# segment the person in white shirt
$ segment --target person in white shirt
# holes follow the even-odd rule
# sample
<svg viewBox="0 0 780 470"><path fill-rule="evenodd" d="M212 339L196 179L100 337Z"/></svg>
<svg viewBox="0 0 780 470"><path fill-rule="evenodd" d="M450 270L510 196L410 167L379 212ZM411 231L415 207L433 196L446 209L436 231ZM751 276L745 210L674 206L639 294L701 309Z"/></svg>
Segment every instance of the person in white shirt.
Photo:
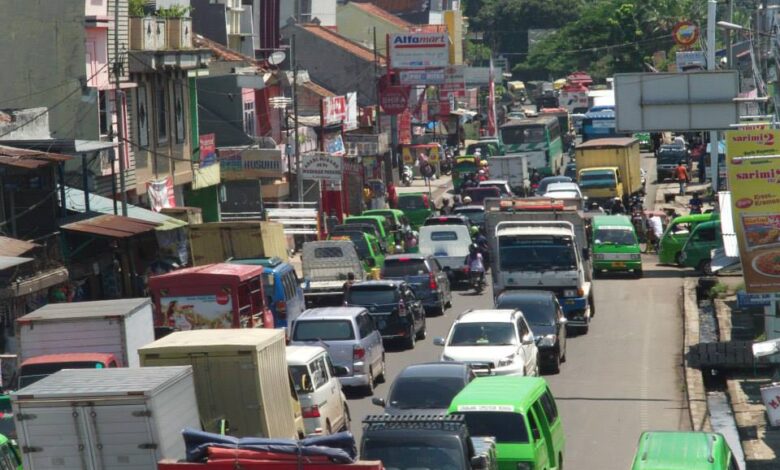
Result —
<svg viewBox="0 0 780 470"><path fill-rule="evenodd" d="M647 246L647 251L649 251L651 246L657 253L658 249L658 244L663 234L663 222L661 218L658 214L654 214L649 218L647 219L647 223L649 230L648 232L649 238Z"/></svg>

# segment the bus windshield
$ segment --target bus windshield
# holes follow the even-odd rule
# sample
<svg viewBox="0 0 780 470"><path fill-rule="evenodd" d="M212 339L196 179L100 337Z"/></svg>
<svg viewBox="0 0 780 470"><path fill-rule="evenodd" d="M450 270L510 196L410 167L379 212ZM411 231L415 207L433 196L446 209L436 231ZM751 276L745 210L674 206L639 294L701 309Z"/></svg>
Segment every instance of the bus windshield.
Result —
<svg viewBox="0 0 780 470"><path fill-rule="evenodd" d="M507 271L572 270L576 268L576 258L574 245L570 237L554 236L501 236L498 240L499 250L500 270Z"/></svg>
<svg viewBox="0 0 780 470"><path fill-rule="evenodd" d="M535 125L533 126L513 126L502 129L502 138L505 144L517 144L540 143L546 142L546 138L545 127L542 125Z"/></svg>
<svg viewBox="0 0 780 470"><path fill-rule="evenodd" d="M581 188L613 188L616 186L615 173L608 170L600 170L598 171L582 171L580 174L578 183Z"/></svg>

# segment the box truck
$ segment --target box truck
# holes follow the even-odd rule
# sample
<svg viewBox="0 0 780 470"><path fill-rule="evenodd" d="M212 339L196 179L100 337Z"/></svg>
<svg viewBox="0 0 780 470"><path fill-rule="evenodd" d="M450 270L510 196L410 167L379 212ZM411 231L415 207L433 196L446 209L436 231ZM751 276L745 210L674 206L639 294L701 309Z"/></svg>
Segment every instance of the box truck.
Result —
<svg viewBox="0 0 780 470"><path fill-rule="evenodd" d="M139 354L142 366L192 365L199 409L204 431L220 433L223 429L231 436L293 438L303 436L302 420L296 425L294 406L297 402L297 397L292 389L286 359L284 329L241 329L233 330L213 329L175 332L140 349Z"/></svg>
<svg viewBox="0 0 780 470"><path fill-rule="evenodd" d="M197 266L214 263L220 263L232 258L247 258L278 257L284 261L288 261L287 243L283 225L275 222L241 221L237 222L219 222L190 225L189 230L189 238L192 255L193 265Z"/></svg>
<svg viewBox="0 0 780 470"><path fill-rule="evenodd" d="M584 195L588 197L590 202L595 202L605 208L609 208L616 197L620 198L626 208L630 196L641 193L643 189L641 173L641 160L638 140L633 138L615 137L591 140L577 145L575 150L576 154L577 177L578 183Z"/></svg>
<svg viewBox="0 0 780 470"><path fill-rule="evenodd" d="M88 368L139 367L137 348L154 341L152 305L148 297L99 301L49 304L16 320L19 333L19 364L18 373L20 388L64 368Z"/></svg>
<svg viewBox="0 0 780 470"><path fill-rule="evenodd" d="M11 397L18 442L22 453L23 466L26 470L53 469L63 470L154 469L160 459L181 459L185 457L185 446L180 434L182 428L199 426L192 371L191 367L156 367L91 370L62 370L14 393Z"/></svg>

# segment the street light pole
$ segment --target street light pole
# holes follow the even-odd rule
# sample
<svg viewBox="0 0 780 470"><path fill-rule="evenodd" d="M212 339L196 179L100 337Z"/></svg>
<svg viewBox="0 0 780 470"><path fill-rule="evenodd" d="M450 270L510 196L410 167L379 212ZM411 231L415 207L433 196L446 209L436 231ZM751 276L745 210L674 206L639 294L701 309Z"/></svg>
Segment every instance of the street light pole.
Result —
<svg viewBox="0 0 780 470"><path fill-rule="evenodd" d="M716 68L715 60L716 36L716 24L717 4L717 0L708 0L707 37L707 69L713 72ZM718 135L718 131L710 131L710 160L712 187L714 193L717 193L718 189L719 148Z"/></svg>

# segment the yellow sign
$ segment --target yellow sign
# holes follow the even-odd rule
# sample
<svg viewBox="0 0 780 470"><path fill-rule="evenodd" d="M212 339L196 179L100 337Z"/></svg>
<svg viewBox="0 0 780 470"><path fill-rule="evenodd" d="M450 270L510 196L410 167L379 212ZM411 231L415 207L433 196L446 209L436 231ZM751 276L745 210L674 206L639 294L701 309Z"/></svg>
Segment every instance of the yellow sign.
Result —
<svg viewBox="0 0 780 470"><path fill-rule="evenodd" d="M438 144L422 144L418 145L402 145L402 153L403 163L409 165L414 164L415 160L419 158L427 159L429 163L434 164L438 163L440 158L440 148Z"/></svg>
<svg viewBox="0 0 780 470"><path fill-rule="evenodd" d="M726 131L726 155L729 186L731 194L734 224L737 235L746 288L747 293L767 293L780 291L780 131L765 129Z"/></svg>

